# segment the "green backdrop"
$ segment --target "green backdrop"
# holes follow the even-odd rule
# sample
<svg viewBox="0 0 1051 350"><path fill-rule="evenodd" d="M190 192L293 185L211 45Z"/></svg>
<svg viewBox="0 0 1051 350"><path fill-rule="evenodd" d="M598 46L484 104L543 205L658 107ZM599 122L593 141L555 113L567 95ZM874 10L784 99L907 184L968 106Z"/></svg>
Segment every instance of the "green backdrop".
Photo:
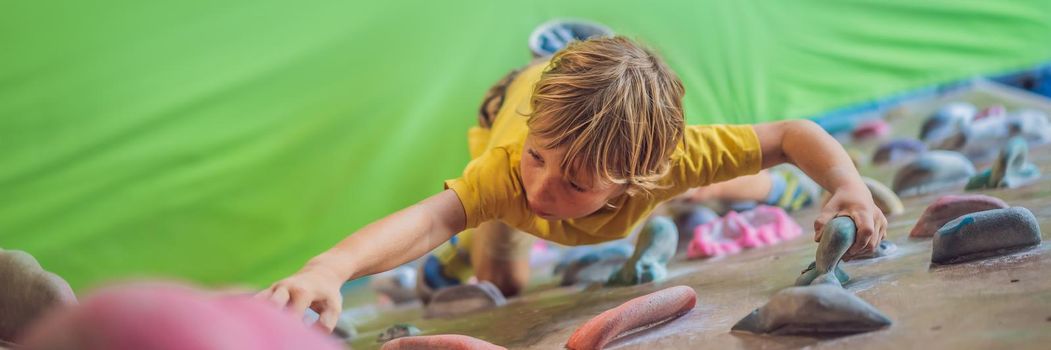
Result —
<svg viewBox="0 0 1051 350"><path fill-rule="evenodd" d="M473 123L481 93L508 69L527 62L526 36L537 23L563 16L591 18L657 48L685 80L690 123L760 121L802 117L898 91L971 76L1026 67L1051 59L1051 1L1018 1L695 1L318 1L227 0L223 1L7 1L0 3L0 247L27 250L79 290L109 279L139 276L171 276L205 283L261 286L296 270L304 261L362 225L441 190L441 180L457 176L467 160L465 129Z"/></svg>

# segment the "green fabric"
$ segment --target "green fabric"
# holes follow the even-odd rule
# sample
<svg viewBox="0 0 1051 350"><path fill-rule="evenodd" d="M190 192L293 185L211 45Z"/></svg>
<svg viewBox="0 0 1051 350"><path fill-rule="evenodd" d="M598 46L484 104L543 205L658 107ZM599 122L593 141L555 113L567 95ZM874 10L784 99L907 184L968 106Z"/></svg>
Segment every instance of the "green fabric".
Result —
<svg viewBox="0 0 1051 350"><path fill-rule="evenodd" d="M483 90L510 69L529 61L525 39L534 26L556 16L594 19L656 48L678 72L687 86L686 104L689 122L751 122L801 117L897 91L971 76L1020 68L1051 59L1051 1L1017 1L624 1L309 1L227 0L223 1L5 1L0 16L0 247L27 250L79 290L112 278L162 275L215 284L263 285L297 270L307 259L367 223L441 190L441 180L457 176L468 158L464 131L473 123Z"/></svg>

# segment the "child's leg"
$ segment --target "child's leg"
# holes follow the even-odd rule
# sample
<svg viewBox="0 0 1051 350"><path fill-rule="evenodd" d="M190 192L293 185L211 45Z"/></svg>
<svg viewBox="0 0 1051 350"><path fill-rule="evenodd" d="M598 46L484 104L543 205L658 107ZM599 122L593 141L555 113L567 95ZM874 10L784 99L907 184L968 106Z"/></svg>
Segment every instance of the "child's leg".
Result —
<svg viewBox="0 0 1051 350"><path fill-rule="evenodd" d="M688 192L689 197L695 201L706 201L710 200L727 201L762 201L766 200L773 186L773 181L768 171L764 170L757 174L738 177L730 180L703 187L693 189Z"/></svg>
<svg viewBox="0 0 1051 350"><path fill-rule="evenodd" d="M474 230L470 229L460 233L438 247L424 257L417 272L416 293L424 303L428 303L432 295L436 290L462 284L474 274L470 264L469 251Z"/></svg>
<svg viewBox="0 0 1051 350"><path fill-rule="evenodd" d="M477 279L491 282L501 290L505 296L513 296L519 294L524 288L530 276L529 255L533 240L533 236L520 232L498 221L491 221L482 224L475 230L470 251L470 260Z"/></svg>
<svg viewBox="0 0 1051 350"><path fill-rule="evenodd" d="M420 270L417 290L420 297L426 302L435 290L464 283L473 276L480 280L488 281L497 287L507 296L517 295L524 287L529 277L529 254L533 240L532 236L517 231L500 222L491 221L482 224L478 227L460 233L448 242L441 245L425 258Z"/></svg>
<svg viewBox="0 0 1051 350"><path fill-rule="evenodd" d="M726 202L735 202L752 201L780 207L790 211L799 209L813 203L820 193L821 188L798 169L790 166L778 166L754 175L738 177L727 181L691 190L687 195L694 201L716 200Z"/></svg>

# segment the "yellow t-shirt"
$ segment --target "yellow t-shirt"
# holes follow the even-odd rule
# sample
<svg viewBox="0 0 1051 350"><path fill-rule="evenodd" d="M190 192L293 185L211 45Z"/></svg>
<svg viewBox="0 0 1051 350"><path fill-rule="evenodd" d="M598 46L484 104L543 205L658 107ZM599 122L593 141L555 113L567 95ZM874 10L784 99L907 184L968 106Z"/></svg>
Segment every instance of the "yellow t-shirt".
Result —
<svg viewBox="0 0 1051 350"><path fill-rule="evenodd" d="M660 180L661 188L652 192L651 196L640 195L634 196L622 195L612 200L613 208L604 208L583 218L551 221L535 215L528 207L520 174L520 161L523 144L528 132L527 116L531 111L530 96L546 65L538 64L523 70L508 86L503 104L496 116L490 129L475 127L468 131L469 145L472 159L460 178L446 181L445 186L456 193L463 205L466 216L466 228L473 228L488 220L496 220L544 239L568 245L589 244L623 238L661 202L689 189L727 180L735 177L757 173L761 167L761 153L758 137L750 125L736 125L687 126L683 142L671 156L672 168L666 177Z"/></svg>

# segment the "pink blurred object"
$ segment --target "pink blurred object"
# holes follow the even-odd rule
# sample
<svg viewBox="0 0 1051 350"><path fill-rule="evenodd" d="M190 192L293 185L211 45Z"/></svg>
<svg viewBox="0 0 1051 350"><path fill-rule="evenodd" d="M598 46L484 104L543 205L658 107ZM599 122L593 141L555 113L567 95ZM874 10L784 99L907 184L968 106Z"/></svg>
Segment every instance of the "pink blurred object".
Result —
<svg viewBox="0 0 1051 350"><path fill-rule="evenodd" d="M781 207L761 205L750 211L739 213L732 211L720 219L698 226L694 232L694 237L687 248L687 256L691 259L696 259L735 254L742 250L771 245L800 236L803 230Z"/></svg>
<svg viewBox="0 0 1051 350"><path fill-rule="evenodd" d="M1007 116L1006 109L1003 105L994 105L984 108L975 115L974 119L975 121L987 118L1001 118Z"/></svg>
<svg viewBox="0 0 1051 350"><path fill-rule="evenodd" d="M440 335L402 337L394 339L383 344L381 350L423 349L434 350L508 350L504 347L495 345L486 341L463 335L447 334Z"/></svg>
<svg viewBox="0 0 1051 350"><path fill-rule="evenodd" d="M159 350L194 349L204 350L249 349L271 350L286 349L342 349L339 343L318 330L310 328L297 318L267 302L255 299L248 295L223 295L196 290L185 286L167 283L139 283L106 288L83 300L79 306L51 314L32 327L24 341L23 349L112 350L150 349Z"/></svg>
<svg viewBox="0 0 1051 350"><path fill-rule="evenodd" d="M858 140L881 137L888 135L890 131L890 126L883 119L873 119L861 123L856 127L852 134L853 138Z"/></svg>
<svg viewBox="0 0 1051 350"><path fill-rule="evenodd" d="M531 268L541 268L545 266L555 265L563 253L558 249L548 245L544 240L536 240L531 247L531 251L529 255L529 263Z"/></svg>

